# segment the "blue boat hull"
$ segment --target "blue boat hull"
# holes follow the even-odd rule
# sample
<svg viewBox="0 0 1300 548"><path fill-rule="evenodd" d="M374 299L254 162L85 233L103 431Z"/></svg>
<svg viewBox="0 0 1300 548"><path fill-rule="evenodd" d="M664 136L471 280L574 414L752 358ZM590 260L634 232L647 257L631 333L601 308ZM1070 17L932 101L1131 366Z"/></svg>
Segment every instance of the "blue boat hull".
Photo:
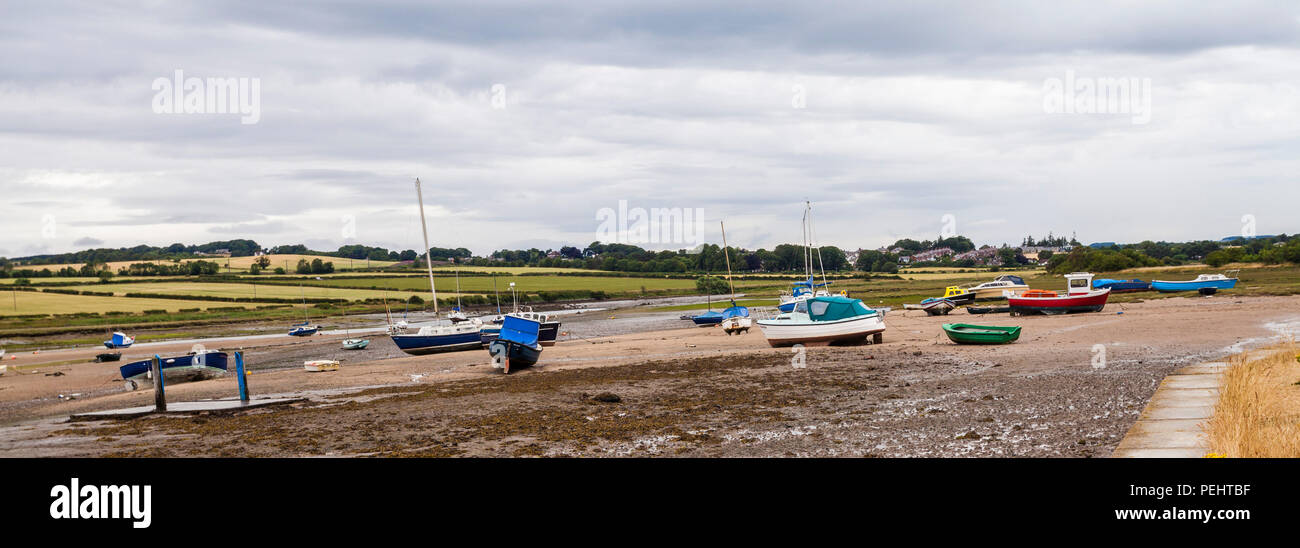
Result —
<svg viewBox="0 0 1300 548"><path fill-rule="evenodd" d="M316 334L319 330L319 328L301 329L303 328L296 328L287 333L291 336L311 336Z"/></svg>
<svg viewBox="0 0 1300 548"><path fill-rule="evenodd" d="M779 311L785 313L791 312L795 309L796 302L792 301L787 303L781 304L777 307Z"/></svg>
<svg viewBox="0 0 1300 548"><path fill-rule="evenodd" d="M162 358L161 368L165 379L169 381L188 376L207 376L228 371L227 367L228 355L223 352L210 352L199 355L190 355L167 358ZM145 378L152 368L152 359L148 359L125 364L120 367L120 372L124 380L137 380Z"/></svg>
<svg viewBox="0 0 1300 548"><path fill-rule="evenodd" d="M1127 280L1123 281L1115 281L1103 283L1093 283L1093 289L1101 289L1110 288L1112 292L1146 291L1152 289L1152 283L1139 280Z"/></svg>
<svg viewBox="0 0 1300 548"><path fill-rule="evenodd" d="M391 335L393 342L403 351L409 354L418 355L481 348L480 332L472 331L470 332L441 335Z"/></svg>
<svg viewBox="0 0 1300 548"><path fill-rule="evenodd" d="M1228 280L1216 280L1196 282L1192 281L1186 282L1170 282L1154 281L1151 285L1152 289L1163 292L1196 291L1204 288L1227 289L1232 289L1236 285L1237 279L1230 279Z"/></svg>

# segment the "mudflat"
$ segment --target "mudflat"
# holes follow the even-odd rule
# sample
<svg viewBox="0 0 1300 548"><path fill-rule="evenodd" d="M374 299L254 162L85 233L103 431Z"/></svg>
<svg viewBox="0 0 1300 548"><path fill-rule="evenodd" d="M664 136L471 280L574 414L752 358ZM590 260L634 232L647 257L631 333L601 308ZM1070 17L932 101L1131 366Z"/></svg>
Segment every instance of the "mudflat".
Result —
<svg viewBox="0 0 1300 548"><path fill-rule="evenodd" d="M1219 295L1108 305L1103 312L1062 316L971 316L961 309L944 318L896 310L888 315L884 345L770 349L759 330L729 337L716 328L681 328L566 341L544 350L541 365L506 376L489 366L485 350L423 356L403 356L386 337L376 336L368 350L350 354L338 348L338 337L249 341L242 345L253 372L248 381L254 397L295 396L306 400L284 406L193 416L171 415L122 420L66 422L69 414L150 404L152 391L124 392L115 364L68 363L94 354L90 349L43 353L44 364L0 377L0 456L904 456L1109 456L1166 374L1179 366L1215 358L1268 340L1300 319L1300 297L1238 297ZM954 322L1024 326L1019 342L998 346L957 346L946 339L938 325ZM169 402L235 396L235 380L228 377L167 387ZM342 370L311 374L300 369L303 359L342 358ZM241 346L241 341L226 341L223 350Z"/></svg>

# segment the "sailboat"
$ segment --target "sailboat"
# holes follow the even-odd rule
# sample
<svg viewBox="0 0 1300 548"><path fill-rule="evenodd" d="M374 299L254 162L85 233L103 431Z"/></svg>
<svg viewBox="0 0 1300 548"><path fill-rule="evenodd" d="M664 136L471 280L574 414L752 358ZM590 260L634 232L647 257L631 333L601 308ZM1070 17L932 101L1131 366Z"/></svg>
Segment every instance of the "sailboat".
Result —
<svg viewBox="0 0 1300 548"><path fill-rule="evenodd" d="M468 321L469 318L463 313L461 303L459 280L459 270L458 266L455 270L457 306L448 315L448 319L453 323Z"/></svg>
<svg viewBox="0 0 1300 548"><path fill-rule="evenodd" d="M731 306L723 311L721 325L725 333L729 335L747 332L752 326L752 321L747 307L737 305L735 299L734 284L730 267L729 256L725 233L725 224L720 222L724 246L724 256L726 260L731 301Z"/></svg>
<svg viewBox="0 0 1300 548"><path fill-rule="evenodd" d="M345 322L345 338L342 342L342 348L346 350L360 350L365 348L369 345L369 340L360 338L356 339L350 338L350 328L346 321L347 309L345 304L344 312Z"/></svg>
<svg viewBox="0 0 1300 548"><path fill-rule="evenodd" d="M470 321L447 325L423 326L414 334L396 333L389 335L394 343L404 352L415 355L461 350L481 347L480 334L482 323L475 319ZM426 264L433 300L435 318L438 312L438 303L433 275L430 248L428 242L427 229L422 198L421 184L417 177L415 184L420 211L422 230L426 252Z"/></svg>
<svg viewBox="0 0 1300 548"><path fill-rule="evenodd" d="M870 309L861 300L824 294L824 289L822 294L805 294L792 300L792 309L773 318L760 320L756 322L762 330L767 341L773 347L797 345L860 343L870 337L873 344L881 344L885 327L883 311ZM805 235L811 236L810 224L811 216L810 202L806 202L805 219ZM825 281L824 267L818 247L817 256L818 265ZM812 254L810 250L806 257L811 265ZM806 241L811 249L812 240L810 236Z"/></svg>
<svg viewBox="0 0 1300 548"><path fill-rule="evenodd" d="M305 297L305 292L300 282L300 294L301 292L304 308L304 322L293 324L287 335L294 336L300 336L304 337L314 335L318 333L320 328L319 326L310 326L310 321L307 313Z"/></svg>
<svg viewBox="0 0 1300 548"><path fill-rule="evenodd" d="M824 288L831 283L825 280L824 270L822 274L822 283L816 283L812 265L813 245L811 203L806 201L802 224L805 270L806 280L794 283L791 291L781 293L778 308L779 312L790 312L795 309L796 303L817 296L828 296L829 292ZM818 248L817 253L820 259L820 249Z"/></svg>

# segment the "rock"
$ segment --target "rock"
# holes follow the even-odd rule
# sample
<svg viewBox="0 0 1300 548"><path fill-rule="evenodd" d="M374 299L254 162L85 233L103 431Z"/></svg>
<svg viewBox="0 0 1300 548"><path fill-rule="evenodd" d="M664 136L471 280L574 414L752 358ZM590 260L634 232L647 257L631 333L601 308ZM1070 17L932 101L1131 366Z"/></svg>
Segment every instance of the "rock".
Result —
<svg viewBox="0 0 1300 548"><path fill-rule="evenodd" d="M592 400L605 403L619 403L622 401L621 397L617 395L610 392L604 392L596 395L591 398Z"/></svg>
<svg viewBox="0 0 1300 548"><path fill-rule="evenodd" d="M955 439L961 439L978 440L982 437L973 430L972 430L964 434L959 436Z"/></svg>

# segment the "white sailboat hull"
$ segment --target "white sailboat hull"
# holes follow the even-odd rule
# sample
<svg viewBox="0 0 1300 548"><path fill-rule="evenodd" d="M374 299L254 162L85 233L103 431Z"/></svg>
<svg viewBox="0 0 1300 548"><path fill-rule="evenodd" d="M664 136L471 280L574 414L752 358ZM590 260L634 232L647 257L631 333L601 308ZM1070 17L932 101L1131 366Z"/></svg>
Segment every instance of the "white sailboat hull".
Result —
<svg viewBox="0 0 1300 548"><path fill-rule="evenodd" d="M873 314L835 321L815 322L808 319L806 315L797 314L783 314L775 318L757 322L770 346L788 346L796 344L812 345L862 341L868 337L883 333L886 328L882 314Z"/></svg>

